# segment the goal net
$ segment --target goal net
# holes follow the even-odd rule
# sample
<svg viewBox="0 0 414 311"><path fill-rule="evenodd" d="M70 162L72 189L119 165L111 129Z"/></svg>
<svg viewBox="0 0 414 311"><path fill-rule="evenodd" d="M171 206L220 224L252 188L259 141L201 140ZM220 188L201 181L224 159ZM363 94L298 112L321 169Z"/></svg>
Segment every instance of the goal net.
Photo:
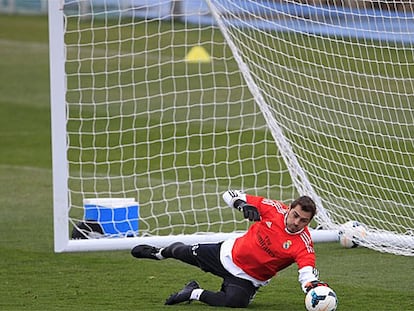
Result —
<svg viewBox="0 0 414 311"><path fill-rule="evenodd" d="M389 1L384 5L368 1L277 1L219 0L195 1L96 0L74 1L50 0L49 7L55 251L127 249L138 243L147 243L161 246L178 239L185 242L212 241L242 233L249 225L238 212L225 206L220 195L229 188L237 189L289 203L299 195L311 195L318 205L318 213L312 231L315 240L337 240L341 225L352 220L364 225L367 233L358 242L362 245L379 251L414 256L414 63L413 59L414 27L414 9L402 1Z"/></svg>

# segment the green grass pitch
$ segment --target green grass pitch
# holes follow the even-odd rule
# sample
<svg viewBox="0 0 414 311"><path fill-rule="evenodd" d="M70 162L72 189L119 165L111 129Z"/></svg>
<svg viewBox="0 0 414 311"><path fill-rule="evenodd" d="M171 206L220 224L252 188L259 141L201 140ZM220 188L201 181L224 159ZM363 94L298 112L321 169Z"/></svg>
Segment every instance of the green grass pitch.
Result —
<svg viewBox="0 0 414 311"><path fill-rule="evenodd" d="M205 289L219 289L220 279L175 261L169 260L158 262L133 260L128 251L54 254L53 249L52 184L50 140L49 73L47 17L0 16L0 253L0 310L215 310L198 302L187 305L163 306L164 300L171 293L179 289L190 279L197 279ZM339 298L339 310L357 311L362 310L390 311L414 310L414 273L413 258L384 254L361 248L345 250L335 243L316 244L320 277L334 288ZM284 271L267 286L260 290L254 302L248 307L252 310L304 310L304 297L298 285L296 267L292 266Z"/></svg>

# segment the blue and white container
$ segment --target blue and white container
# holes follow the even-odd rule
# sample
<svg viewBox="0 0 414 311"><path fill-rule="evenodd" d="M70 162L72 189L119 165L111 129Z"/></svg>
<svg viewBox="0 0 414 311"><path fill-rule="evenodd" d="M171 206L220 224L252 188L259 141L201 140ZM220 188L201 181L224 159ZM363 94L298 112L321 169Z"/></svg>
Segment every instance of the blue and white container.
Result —
<svg viewBox="0 0 414 311"><path fill-rule="evenodd" d="M138 236L138 231L139 227L138 223L139 217L139 205L134 198L95 198L91 199L83 199L84 207L84 221L95 221L101 225L104 235L112 237L127 237Z"/></svg>

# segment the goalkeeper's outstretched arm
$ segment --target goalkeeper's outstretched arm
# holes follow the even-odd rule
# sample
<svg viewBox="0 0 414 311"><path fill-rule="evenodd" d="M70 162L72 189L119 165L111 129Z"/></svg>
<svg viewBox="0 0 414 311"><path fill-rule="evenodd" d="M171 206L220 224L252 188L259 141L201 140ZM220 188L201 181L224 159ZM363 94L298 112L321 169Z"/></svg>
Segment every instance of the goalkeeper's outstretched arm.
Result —
<svg viewBox="0 0 414 311"><path fill-rule="evenodd" d="M247 203L246 195L243 191L237 190L229 190L223 193L223 199L229 207L236 208L240 210L239 207L239 205L243 203Z"/></svg>
<svg viewBox="0 0 414 311"><path fill-rule="evenodd" d="M227 190L223 195L223 199L229 207L233 207L244 213L243 214L244 218L248 219L251 221L258 221L262 218L260 218L260 214L255 206L252 205L247 203L246 194L243 192L239 190Z"/></svg>

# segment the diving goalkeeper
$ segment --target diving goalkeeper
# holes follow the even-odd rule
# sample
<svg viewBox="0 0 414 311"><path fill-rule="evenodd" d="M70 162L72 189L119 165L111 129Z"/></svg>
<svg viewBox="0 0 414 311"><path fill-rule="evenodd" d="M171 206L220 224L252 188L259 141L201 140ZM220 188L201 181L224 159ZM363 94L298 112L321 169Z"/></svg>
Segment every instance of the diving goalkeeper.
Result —
<svg viewBox="0 0 414 311"><path fill-rule="evenodd" d="M302 289L305 293L317 286L328 286L323 282L319 281L317 271L315 267L315 255L312 240L307 226L315 215L316 209L314 201L308 196L299 197L288 206L281 202L247 194L237 190L228 190L223 195L224 201L230 206L243 212L244 217L254 222L243 236L218 243L203 243L192 245L186 245L180 242L174 243L164 248L158 248L148 245L139 245L134 247L131 252L134 257L158 260L174 258L213 274L223 279L220 291L214 292L201 288L196 281L191 281L180 291L171 295L166 301L165 305L170 305L197 300L212 306L241 307L247 307L260 287L266 285L278 272L294 263L298 265L299 279Z"/></svg>

